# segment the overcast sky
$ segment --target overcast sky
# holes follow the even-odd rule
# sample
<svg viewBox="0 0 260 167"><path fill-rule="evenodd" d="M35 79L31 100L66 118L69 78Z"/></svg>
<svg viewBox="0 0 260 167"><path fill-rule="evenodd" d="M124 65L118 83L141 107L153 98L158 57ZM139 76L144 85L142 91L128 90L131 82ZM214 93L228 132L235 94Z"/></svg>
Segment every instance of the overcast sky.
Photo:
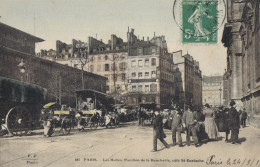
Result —
<svg viewBox="0 0 260 167"><path fill-rule="evenodd" d="M87 42L88 36L95 37L97 33L97 38L106 42L111 38L111 34L115 34L126 41L126 34L128 27L135 29L135 34L142 38L153 37L154 32L158 35L165 35L170 53L181 49L185 53L189 52L194 58L200 62L200 67L202 71L203 75L211 75L217 73L223 74L226 66L226 50L221 42L223 28L223 24L218 31L218 43L209 45L205 44L196 45L192 44L182 44L180 30L174 21L172 12L174 0L0 0L0 21L11 26L44 39L44 42L37 44L36 52L42 49L55 49L55 41L59 40L70 43L73 38ZM34 15L35 17L35 32L34 29Z"/></svg>

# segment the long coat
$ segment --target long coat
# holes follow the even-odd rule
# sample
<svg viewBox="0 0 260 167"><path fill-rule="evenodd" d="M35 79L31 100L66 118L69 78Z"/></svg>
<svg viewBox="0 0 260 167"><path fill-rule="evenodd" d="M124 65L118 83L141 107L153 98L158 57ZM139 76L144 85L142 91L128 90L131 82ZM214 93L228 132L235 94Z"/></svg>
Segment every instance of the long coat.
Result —
<svg viewBox="0 0 260 167"><path fill-rule="evenodd" d="M196 111L193 112L185 111L182 117L182 124L183 122L186 126L186 127L195 125L199 118L198 119L198 115Z"/></svg>
<svg viewBox="0 0 260 167"><path fill-rule="evenodd" d="M229 125L228 118L228 113L224 111L219 111L216 116L216 122L219 132L227 132L229 130L229 126L228 123Z"/></svg>
<svg viewBox="0 0 260 167"><path fill-rule="evenodd" d="M229 129L239 129L240 127L239 113L237 111L234 107L231 107L229 110L228 114L229 124Z"/></svg>
<svg viewBox="0 0 260 167"><path fill-rule="evenodd" d="M159 114L154 118L153 123L154 132L156 133L156 137L159 138L165 138L166 136L163 130L163 117Z"/></svg>

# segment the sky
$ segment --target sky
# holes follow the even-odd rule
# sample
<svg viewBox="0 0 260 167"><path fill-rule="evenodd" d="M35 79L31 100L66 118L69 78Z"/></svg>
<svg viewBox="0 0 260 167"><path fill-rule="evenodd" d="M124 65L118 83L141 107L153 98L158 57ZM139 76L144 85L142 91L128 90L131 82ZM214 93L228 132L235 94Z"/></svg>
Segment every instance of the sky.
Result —
<svg viewBox="0 0 260 167"><path fill-rule="evenodd" d="M72 38L86 42L89 36L96 37L106 43L111 38L111 34L114 34L126 41L126 34L129 27L135 29L135 34L139 35L140 39L149 37L151 40L155 31L156 36L161 35L165 36L167 43L169 52L174 52L182 49L184 53L189 53L196 60L200 62L200 67L203 75L223 74L226 67L226 58L227 52L221 41L224 24L218 30L218 44L182 44L181 39L181 31L173 19L173 8L174 0L0 0L0 22L16 28L46 40L36 45L36 53L42 49L55 49L55 43L57 39L67 43L71 43Z"/></svg>

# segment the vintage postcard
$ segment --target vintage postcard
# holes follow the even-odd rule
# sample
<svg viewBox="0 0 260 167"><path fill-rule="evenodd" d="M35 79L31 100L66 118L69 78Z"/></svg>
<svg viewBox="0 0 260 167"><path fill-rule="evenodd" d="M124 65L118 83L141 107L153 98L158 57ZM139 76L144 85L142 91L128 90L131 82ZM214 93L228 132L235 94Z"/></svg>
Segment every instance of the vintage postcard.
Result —
<svg viewBox="0 0 260 167"><path fill-rule="evenodd" d="M83 166L98 167L133 167L137 166L186 167L260 167L260 0L124 0L0 0L0 167L79 167Z"/></svg>

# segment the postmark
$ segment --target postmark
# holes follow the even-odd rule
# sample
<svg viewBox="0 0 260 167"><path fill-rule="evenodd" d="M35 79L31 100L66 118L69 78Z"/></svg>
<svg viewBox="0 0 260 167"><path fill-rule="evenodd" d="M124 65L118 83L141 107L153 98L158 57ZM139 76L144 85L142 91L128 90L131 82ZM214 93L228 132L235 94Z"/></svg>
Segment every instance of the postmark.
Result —
<svg viewBox="0 0 260 167"><path fill-rule="evenodd" d="M218 43L218 30L223 24L226 16L225 7L225 1L223 0L175 0L173 7L173 17L178 27L182 30L182 34L181 38L183 43Z"/></svg>

